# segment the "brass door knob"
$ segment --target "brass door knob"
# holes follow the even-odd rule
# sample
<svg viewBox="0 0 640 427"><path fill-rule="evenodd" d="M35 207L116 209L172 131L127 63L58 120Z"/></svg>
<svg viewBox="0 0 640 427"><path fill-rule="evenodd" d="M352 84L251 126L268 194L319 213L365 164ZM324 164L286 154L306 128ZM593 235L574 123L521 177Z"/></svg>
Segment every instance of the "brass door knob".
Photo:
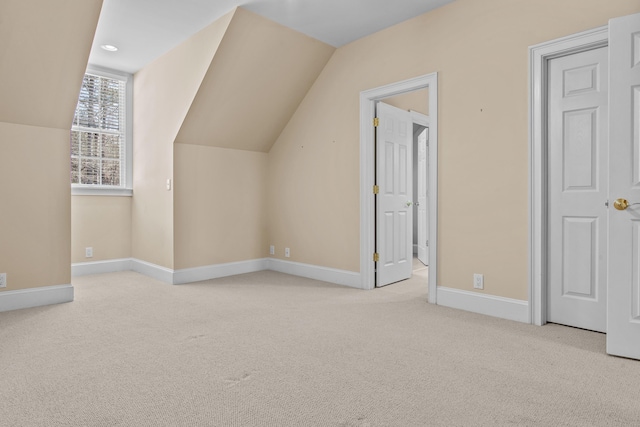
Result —
<svg viewBox="0 0 640 427"><path fill-rule="evenodd" d="M618 198L620 199L616 199L614 203L614 208L621 211L624 210L625 210L630 206L629 201L623 198Z"/></svg>

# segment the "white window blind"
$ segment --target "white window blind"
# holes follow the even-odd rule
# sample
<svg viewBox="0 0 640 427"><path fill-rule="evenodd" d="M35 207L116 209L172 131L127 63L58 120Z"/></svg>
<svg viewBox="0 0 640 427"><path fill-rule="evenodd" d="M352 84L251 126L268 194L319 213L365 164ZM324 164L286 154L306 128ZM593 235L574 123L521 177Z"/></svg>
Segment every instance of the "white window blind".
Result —
<svg viewBox="0 0 640 427"><path fill-rule="evenodd" d="M126 183L126 97L126 81L87 73L84 77L72 126L71 137L71 184L79 186L125 187Z"/></svg>

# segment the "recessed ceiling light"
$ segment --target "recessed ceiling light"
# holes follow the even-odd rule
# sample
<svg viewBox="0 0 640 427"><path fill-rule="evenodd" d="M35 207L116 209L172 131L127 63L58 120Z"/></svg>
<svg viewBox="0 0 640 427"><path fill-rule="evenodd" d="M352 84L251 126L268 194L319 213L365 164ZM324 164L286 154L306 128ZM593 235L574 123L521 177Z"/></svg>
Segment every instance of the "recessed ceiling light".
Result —
<svg viewBox="0 0 640 427"><path fill-rule="evenodd" d="M114 52L118 50L118 47L117 47L113 45L105 44L106 45L101 45L101 48L105 50L110 52Z"/></svg>

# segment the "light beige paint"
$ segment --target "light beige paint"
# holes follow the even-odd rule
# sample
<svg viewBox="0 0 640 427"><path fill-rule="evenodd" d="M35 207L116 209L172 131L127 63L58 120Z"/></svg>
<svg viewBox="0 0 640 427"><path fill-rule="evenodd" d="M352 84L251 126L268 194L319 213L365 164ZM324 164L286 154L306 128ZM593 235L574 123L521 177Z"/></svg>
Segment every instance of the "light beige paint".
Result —
<svg viewBox="0 0 640 427"><path fill-rule="evenodd" d="M0 183L0 198L2 207L0 211L0 272L7 273L8 286L0 291L66 284L70 283L70 171L69 130L64 130L14 124L0 122Z"/></svg>
<svg viewBox="0 0 640 427"><path fill-rule="evenodd" d="M69 132L102 2L98 0L77 1L73 0L8 0L0 2L0 184L0 272L6 272L8 286L0 291L6 291L65 284L70 283L70 253L71 249L70 212L70 167Z"/></svg>
<svg viewBox="0 0 640 427"><path fill-rule="evenodd" d="M269 239L273 244L291 246L293 261L354 271L359 271L359 92L431 72L439 72L439 220L438 239L439 285L471 291L473 273L485 274L485 294L527 300L528 219L528 46L606 24L610 18L640 11L640 2L624 0L536 0L458 0L451 4L338 49L307 95L270 152L269 165Z"/></svg>
<svg viewBox="0 0 640 427"><path fill-rule="evenodd" d="M235 13L177 137L175 142L265 152L269 150L334 51L332 47L239 7Z"/></svg>
<svg viewBox="0 0 640 427"><path fill-rule="evenodd" d="M96 196L71 196L71 263L93 262L114 259L131 258L131 209L132 197ZM85 258L85 247L93 247L93 258Z"/></svg>
<svg viewBox="0 0 640 427"><path fill-rule="evenodd" d="M0 121L4 122L64 129L70 128L83 76L103 0L3 0L0 4Z"/></svg>
<svg viewBox="0 0 640 427"><path fill-rule="evenodd" d="M173 191L166 191L166 179L173 179L173 151L175 138L233 15L233 11L213 23L180 45L134 75L134 111L133 115L134 149L134 192L132 208L132 257L168 268L174 268Z"/></svg>
<svg viewBox="0 0 640 427"><path fill-rule="evenodd" d="M422 89L383 99L383 102L406 111L415 111L428 116L428 89Z"/></svg>
<svg viewBox="0 0 640 427"><path fill-rule="evenodd" d="M268 256L266 205L267 184L266 179L268 154L239 150L235 150L197 145L175 144L175 269L181 269L263 258Z"/></svg>

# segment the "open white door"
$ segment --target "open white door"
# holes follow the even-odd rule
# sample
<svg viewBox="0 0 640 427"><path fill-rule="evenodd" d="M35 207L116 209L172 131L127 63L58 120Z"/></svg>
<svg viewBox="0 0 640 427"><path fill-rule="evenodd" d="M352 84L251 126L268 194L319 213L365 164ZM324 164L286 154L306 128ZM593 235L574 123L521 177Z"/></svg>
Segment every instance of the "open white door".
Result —
<svg viewBox="0 0 640 427"><path fill-rule="evenodd" d="M609 129L610 151L610 171L609 194L611 198L609 221L609 252L607 324L607 353L640 360L640 14L609 20L610 82L610 122Z"/></svg>
<svg viewBox="0 0 640 427"><path fill-rule="evenodd" d="M428 220L427 216L428 210L428 147L428 140L429 128L424 128L418 137L418 148L417 152L418 158L418 185L417 183L418 191L418 207L417 211L418 215L418 219L417 223L418 227L417 237L418 241L418 258L424 265L428 265L429 252L428 254Z"/></svg>
<svg viewBox="0 0 640 427"><path fill-rule="evenodd" d="M413 124L410 113L379 101L376 113L379 122L376 132L376 178L379 192L376 198L376 248L379 258L376 267L376 286L379 287L410 278L412 273L412 234L413 230L412 185L412 136Z"/></svg>

